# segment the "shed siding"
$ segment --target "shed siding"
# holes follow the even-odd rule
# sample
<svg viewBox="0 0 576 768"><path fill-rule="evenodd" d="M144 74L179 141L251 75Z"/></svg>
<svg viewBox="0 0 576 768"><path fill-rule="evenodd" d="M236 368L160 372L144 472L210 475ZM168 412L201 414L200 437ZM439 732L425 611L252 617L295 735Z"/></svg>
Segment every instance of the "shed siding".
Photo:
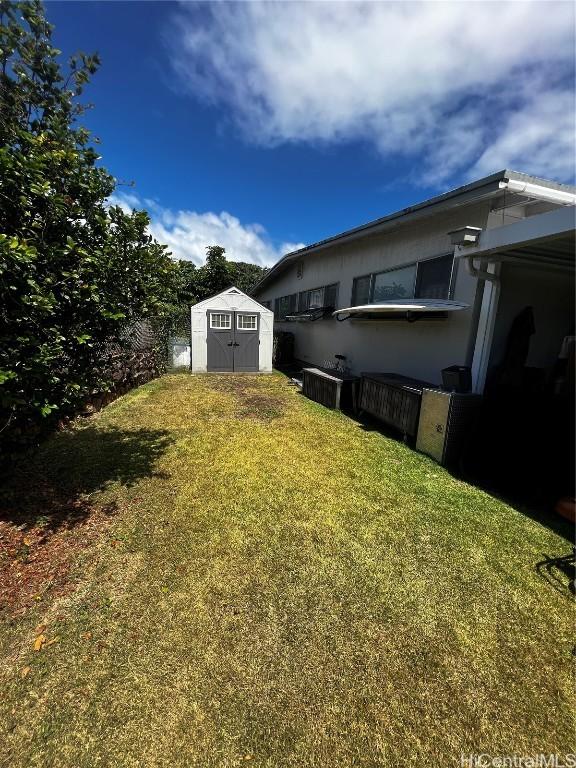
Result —
<svg viewBox="0 0 576 768"><path fill-rule="evenodd" d="M191 337L192 341L191 360L191 366L192 372L200 373L207 372L207 313L208 309L219 310L257 312L260 316L259 372L271 372L272 364L273 312L265 308L254 299L240 292L236 293L223 292L219 295L198 303L191 308Z"/></svg>

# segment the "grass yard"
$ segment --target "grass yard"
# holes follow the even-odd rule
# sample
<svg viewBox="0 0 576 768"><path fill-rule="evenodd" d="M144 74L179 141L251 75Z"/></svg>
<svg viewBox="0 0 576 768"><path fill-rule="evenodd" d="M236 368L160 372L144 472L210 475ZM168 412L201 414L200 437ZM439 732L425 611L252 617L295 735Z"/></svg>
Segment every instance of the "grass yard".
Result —
<svg viewBox="0 0 576 768"><path fill-rule="evenodd" d="M302 398L282 376L190 376L181 373L152 382L48 441L33 459L24 463L3 496L2 620L0 624L0 765L25 767L258 767L460 766L460 753L525 754L574 750L572 608L566 584L539 571L538 562L570 553L568 541L547 527L453 476L406 446Z"/></svg>

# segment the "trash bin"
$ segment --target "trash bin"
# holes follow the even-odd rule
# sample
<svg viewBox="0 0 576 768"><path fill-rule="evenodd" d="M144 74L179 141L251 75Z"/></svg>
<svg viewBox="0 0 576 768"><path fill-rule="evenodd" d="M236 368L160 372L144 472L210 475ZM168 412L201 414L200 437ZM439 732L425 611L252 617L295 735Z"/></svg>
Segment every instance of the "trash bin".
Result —
<svg viewBox="0 0 576 768"><path fill-rule="evenodd" d="M443 389L451 392L462 393L467 393L472 390L471 368L467 366L461 366L455 365L442 369L442 375Z"/></svg>

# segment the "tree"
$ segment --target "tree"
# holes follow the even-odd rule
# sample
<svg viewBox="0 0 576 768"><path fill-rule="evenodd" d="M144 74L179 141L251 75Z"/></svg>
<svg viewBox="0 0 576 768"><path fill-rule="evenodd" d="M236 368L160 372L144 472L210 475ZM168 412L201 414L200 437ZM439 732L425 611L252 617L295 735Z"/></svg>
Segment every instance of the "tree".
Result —
<svg viewBox="0 0 576 768"><path fill-rule="evenodd" d="M0 429L68 409L84 397L99 381L97 358L101 341L119 337L123 329L135 318L156 314L173 295L175 268L164 247L155 242L147 232L149 220L145 211L127 214L117 207L108 207L107 200L115 188L115 179L95 162L100 158L91 144L91 134L77 122L85 108L78 100L99 63L98 55L78 54L70 59L68 71L64 74L58 61L59 51L51 45L52 26L47 22L41 3L0 0Z"/></svg>
<svg viewBox="0 0 576 768"><path fill-rule="evenodd" d="M220 246L208 246L206 262L202 267L197 268L191 262L181 261L177 262L178 284L173 304L179 305L183 304L190 305L210 297L233 285L248 294L253 287L263 276L267 270L257 265L243 262L227 262L225 255L225 249Z"/></svg>
<svg viewBox="0 0 576 768"><path fill-rule="evenodd" d="M180 260L176 264L177 274L175 304L190 306L194 304L198 301L198 276L199 270L197 270L196 265L190 261Z"/></svg>
<svg viewBox="0 0 576 768"><path fill-rule="evenodd" d="M229 266L231 274L231 283L244 292L249 293L268 271L267 269L255 264L243 262L230 262Z"/></svg>
<svg viewBox="0 0 576 768"><path fill-rule="evenodd" d="M231 285L230 280L231 276L228 263L225 256L225 249L217 245L206 246L207 257L204 266L198 271L199 284L202 294L200 300L219 293L227 288Z"/></svg>

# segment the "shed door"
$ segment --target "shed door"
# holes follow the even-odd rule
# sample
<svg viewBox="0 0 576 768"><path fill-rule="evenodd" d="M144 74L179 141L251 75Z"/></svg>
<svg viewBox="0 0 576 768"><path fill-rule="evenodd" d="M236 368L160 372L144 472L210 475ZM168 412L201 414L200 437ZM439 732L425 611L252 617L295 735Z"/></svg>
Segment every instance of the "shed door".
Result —
<svg viewBox="0 0 576 768"><path fill-rule="evenodd" d="M234 313L229 311L218 311L208 311L207 316L207 371L234 371Z"/></svg>
<svg viewBox="0 0 576 768"><path fill-rule="evenodd" d="M241 312L235 312L235 319L234 367L234 371L245 372L257 372L259 369L259 322L260 318L259 313Z"/></svg>

